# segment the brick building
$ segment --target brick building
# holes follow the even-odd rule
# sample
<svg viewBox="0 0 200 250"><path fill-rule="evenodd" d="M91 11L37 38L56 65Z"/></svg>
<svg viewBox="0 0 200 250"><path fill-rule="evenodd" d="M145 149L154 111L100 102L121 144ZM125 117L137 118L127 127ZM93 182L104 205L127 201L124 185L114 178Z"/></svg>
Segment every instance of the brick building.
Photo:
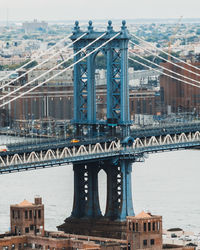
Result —
<svg viewBox="0 0 200 250"><path fill-rule="evenodd" d="M71 120L73 117L73 86L59 85L53 84L51 85L45 86L37 88L36 90L17 100L13 102L9 106L6 106L6 110L10 108L10 116L15 120L29 120L42 119L50 117L54 119L65 120ZM151 90L143 89L136 90L130 89L130 111L131 119L134 119L135 114L143 114L156 115L160 110L159 106L160 102L160 97L155 90ZM107 92L105 85L101 85L96 88L97 116L98 119L105 119L106 115ZM2 94L5 95L10 91L15 89L16 87L12 86L5 89ZM28 86L25 91L29 89ZM15 94L19 96L19 93Z"/></svg>
<svg viewBox="0 0 200 250"><path fill-rule="evenodd" d="M111 250L154 250L169 249L184 250L195 250L195 247L186 247L174 245L162 245L162 217L153 215L149 213L142 212L138 215L133 217L129 216L124 224L126 224L126 227L121 227L125 236L125 239L113 238L108 238L99 236L89 235L70 234L59 231L57 232L44 231L44 206L40 197L36 197L34 203L31 203L25 200L18 204L10 206L11 232L0 235L0 249L4 250L19 249L39 249L58 250L87 249L94 250L92 249ZM103 230L105 230L104 234L108 233L108 227Z"/></svg>
<svg viewBox="0 0 200 250"><path fill-rule="evenodd" d="M37 88L33 91L5 106L5 110L10 114L10 120L18 120L22 121L43 119L50 118L58 120L71 120L73 117L73 70L69 70L65 72L46 83L42 86ZM136 114L143 114L156 115L160 110L160 100L159 91L155 88L146 84L139 87L130 86L130 111L131 119L133 120ZM10 85L2 89L0 95L4 96L14 90L24 85L24 84L37 78L32 84L13 94L11 98L17 97L22 93L28 90L39 83L60 72L61 69L54 70L44 75L48 69L36 69L26 74L18 80L14 82ZM97 119L106 119L107 90L106 87L106 73L101 71L95 73L96 94L97 112ZM18 72L19 76L27 72L24 69ZM143 78L146 73L140 72L138 78ZM8 83L11 79L6 79L2 84ZM8 98L4 98L4 102L8 100ZM132 74L135 75L136 71ZM39 77L40 75L44 76Z"/></svg>
<svg viewBox="0 0 200 250"><path fill-rule="evenodd" d="M174 113L181 112L195 112L200 115L200 89L196 87L187 84L171 78L165 75L160 75L160 84L161 100L163 107L163 113L168 113L169 115L172 111ZM163 63L162 66L172 71L174 71L182 75L182 77L172 73L164 69L164 73L191 83L199 85L191 80L184 78L184 76L188 77L200 82L200 77L194 74L176 66L169 63ZM200 74L200 70L194 68L183 63L175 63L193 72ZM200 62L193 63L194 67L200 68Z"/></svg>
<svg viewBox="0 0 200 250"><path fill-rule="evenodd" d="M11 229L11 233L14 235L27 235L25 234L34 235L44 235L44 205L42 204L42 200L40 197L36 197L38 198L35 198L35 203L31 203L26 200L18 204L10 206L10 215Z"/></svg>
<svg viewBox="0 0 200 250"><path fill-rule="evenodd" d="M127 217L127 240L131 247L130 249L145 249L143 248L157 250L162 249L162 217L153 215L150 213L145 213L143 210L142 212L134 217Z"/></svg>

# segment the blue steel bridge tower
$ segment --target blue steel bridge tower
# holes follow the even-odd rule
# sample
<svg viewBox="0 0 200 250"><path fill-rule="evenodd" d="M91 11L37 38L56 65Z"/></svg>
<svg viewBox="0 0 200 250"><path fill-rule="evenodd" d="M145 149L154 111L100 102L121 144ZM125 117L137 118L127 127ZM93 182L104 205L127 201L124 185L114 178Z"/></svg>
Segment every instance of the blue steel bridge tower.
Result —
<svg viewBox="0 0 200 250"><path fill-rule="evenodd" d="M93 234L98 231L95 235L100 236L104 235L103 230L105 221L109 222L110 228L117 223L120 228L125 221L127 216L132 216L134 213L132 202L131 179L132 163L134 159L130 157L126 158L122 157L107 158L99 160L97 159L90 162L81 162L73 165L74 177L74 200L72 212L70 217L66 219L64 224L57 228L69 233L86 234ZM76 134L80 135L83 128L87 129L88 134L93 135L97 126L101 126L102 121L98 121L96 115L96 98L95 75L95 58L100 51L105 55L107 72L107 120L104 121L104 126L114 125L121 129L121 139L129 138L130 128L129 99L128 68L128 44L130 37L126 26L126 22L122 21L121 31L117 32L113 30L112 23L113 22L109 21L105 35L95 42L85 50L75 56L74 61L77 62L86 55L103 44L119 32L119 35L97 51L78 63L74 67L74 116L73 123L76 129ZM79 51L103 34L104 32L95 31L91 21L89 21L88 31L81 31L79 24L76 20L71 39L74 41L86 32L88 33L74 44L74 53ZM107 177L107 198L106 211L104 216L102 216L99 204L98 185L98 174L101 169L105 170ZM107 232L105 236L109 236Z"/></svg>

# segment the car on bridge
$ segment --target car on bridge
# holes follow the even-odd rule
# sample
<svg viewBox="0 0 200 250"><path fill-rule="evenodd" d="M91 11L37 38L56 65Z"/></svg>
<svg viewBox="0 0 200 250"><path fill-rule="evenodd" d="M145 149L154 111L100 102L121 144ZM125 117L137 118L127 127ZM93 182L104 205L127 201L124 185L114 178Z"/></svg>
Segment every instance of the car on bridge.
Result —
<svg viewBox="0 0 200 250"><path fill-rule="evenodd" d="M0 152L5 152L9 151L6 145L0 145Z"/></svg>
<svg viewBox="0 0 200 250"><path fill-rule="evenodd" d="M73 139L69 142L73 143L77 143L81 141L78 139Z"/></svg>

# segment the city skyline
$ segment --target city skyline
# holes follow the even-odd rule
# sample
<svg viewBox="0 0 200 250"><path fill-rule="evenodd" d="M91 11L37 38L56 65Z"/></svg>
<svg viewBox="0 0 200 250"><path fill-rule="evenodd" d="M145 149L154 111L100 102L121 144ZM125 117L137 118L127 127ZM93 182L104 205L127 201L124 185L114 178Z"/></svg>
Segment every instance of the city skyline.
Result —
<svg viewBox="0 0 200 250"><path fill-rule="evenodd" d="M149 18L179 18L181 15L184 18L198 18L199 16L200 0L191 0L188 4L188 1L184 0L167 1L153 0L148 1L146 0L135 1L125 0L122 2L118 0L112 0L108 1L104 0L99 1L85 0L70 1L62 0L52 1L54 0L28 0L30 1L23 0L19 0L15 2L11 0L1 1L0 21L20 21L37 19L40 20L70 20L107 19L126 19Z"/></svg>

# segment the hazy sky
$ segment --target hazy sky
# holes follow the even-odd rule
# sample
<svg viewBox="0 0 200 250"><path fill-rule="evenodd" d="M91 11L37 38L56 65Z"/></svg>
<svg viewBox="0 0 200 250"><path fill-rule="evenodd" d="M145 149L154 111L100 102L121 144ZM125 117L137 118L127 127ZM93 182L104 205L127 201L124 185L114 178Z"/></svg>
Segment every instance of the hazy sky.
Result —
<svg viewBox="0 0 200 250"><path fill-rule="evenodd" d="M184 18L200 18L200 0L0 0L0 21L6 21L8 16L8 20L31 20L35 18L39 20L72 20L79 19L77 20L86 19L119 19L152 18L179 18L181 15Z"/></svg>

